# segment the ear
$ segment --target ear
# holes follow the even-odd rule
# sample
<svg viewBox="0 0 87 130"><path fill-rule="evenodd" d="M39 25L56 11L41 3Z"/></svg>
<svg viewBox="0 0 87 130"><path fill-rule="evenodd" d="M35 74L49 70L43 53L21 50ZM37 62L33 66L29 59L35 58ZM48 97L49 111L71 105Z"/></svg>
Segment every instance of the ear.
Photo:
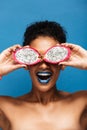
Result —
<svg viewBox="0 0 87 130"><path fill-rule="evenodd" d="M65 65L61 65L61 70L63 70L67 67Z"/></svg>

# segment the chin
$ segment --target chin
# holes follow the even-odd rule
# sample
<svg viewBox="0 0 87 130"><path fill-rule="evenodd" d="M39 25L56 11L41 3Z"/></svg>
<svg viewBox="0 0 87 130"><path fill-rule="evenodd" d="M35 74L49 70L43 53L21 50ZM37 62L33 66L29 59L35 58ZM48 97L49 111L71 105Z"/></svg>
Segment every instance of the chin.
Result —
<svg viewBox="0 0 87 130"><path fill-rule="evenodd" d="M52 85L49 84L48 86L48 84L44 85L40 84L42 85L38 85L37 89L41 92L47 92L51 90L53 88Z"/></svg>
<svg viewBox="0 0 87 130"><path fill-rule="evenodd" d="M42 92L47 92L52 88L48 88L44 87L43 88L39 88L39 91Z"/></svg>

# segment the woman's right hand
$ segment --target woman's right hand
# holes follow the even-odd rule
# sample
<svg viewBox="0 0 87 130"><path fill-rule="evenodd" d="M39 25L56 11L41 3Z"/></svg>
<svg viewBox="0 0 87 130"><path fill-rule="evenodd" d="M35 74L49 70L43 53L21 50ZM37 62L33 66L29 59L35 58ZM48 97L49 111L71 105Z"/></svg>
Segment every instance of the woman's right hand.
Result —
<svg viewBox="0 0 87 130"><path fill-rule="evenodd" d="M17 49L22 47L19 45L15 45L11 47L10 47L3 51L2 52L0 55L0 76L6 75L7 74L19 68L27 67L25 66L27 65L20 64L15 61L14 62L13 56L13 52Z"/></svg>

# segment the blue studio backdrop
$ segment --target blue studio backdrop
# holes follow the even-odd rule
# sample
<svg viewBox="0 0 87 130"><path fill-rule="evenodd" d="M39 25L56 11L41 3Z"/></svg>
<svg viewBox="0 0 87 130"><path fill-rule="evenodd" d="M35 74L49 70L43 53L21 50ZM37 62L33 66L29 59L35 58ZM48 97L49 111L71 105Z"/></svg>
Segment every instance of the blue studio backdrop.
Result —
<svg viewBox="0 0 87 130"><path fill-rule="evenodd" d="M8 47L9 47L15 44L18 44L22 45L24 32L27 26L33 22L43 20L49 20L58 22L64 27L67 32L67 42L72 43L78 44L87 49L87 0L21 0L13 0L15 1L9 0L0 0L0 52ZM24 94L31 90L31 85L32 85L30 77L28 71L27 71L23 69L19 69L3 77L1 81L0 82L0 95L7 95L16 97ZM69 92L75 92L81 90L87 90L87 71L85 70L80 70L75 68L69 67L68 67L63 71L62 71L59 78L57 82L57 87L61 90Z"/></svg>

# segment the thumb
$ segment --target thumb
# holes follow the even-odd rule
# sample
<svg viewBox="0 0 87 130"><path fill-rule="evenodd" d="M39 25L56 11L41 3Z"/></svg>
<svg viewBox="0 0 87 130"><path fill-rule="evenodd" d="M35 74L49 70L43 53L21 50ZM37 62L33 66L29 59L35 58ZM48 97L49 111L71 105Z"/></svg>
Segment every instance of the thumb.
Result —
<svg viewBox="0 0 87 130"><path fill-rule="evenodd" d="M59 65L70 66L70 63L65 61L61 62L60 61Z"/></svg>
<svg viewBox="0 0 87 130"><path fill-rule="evenodd" d="M24 64L16 64L14 67L14 69L25 68L26 68L26 65Z"/></svg>

